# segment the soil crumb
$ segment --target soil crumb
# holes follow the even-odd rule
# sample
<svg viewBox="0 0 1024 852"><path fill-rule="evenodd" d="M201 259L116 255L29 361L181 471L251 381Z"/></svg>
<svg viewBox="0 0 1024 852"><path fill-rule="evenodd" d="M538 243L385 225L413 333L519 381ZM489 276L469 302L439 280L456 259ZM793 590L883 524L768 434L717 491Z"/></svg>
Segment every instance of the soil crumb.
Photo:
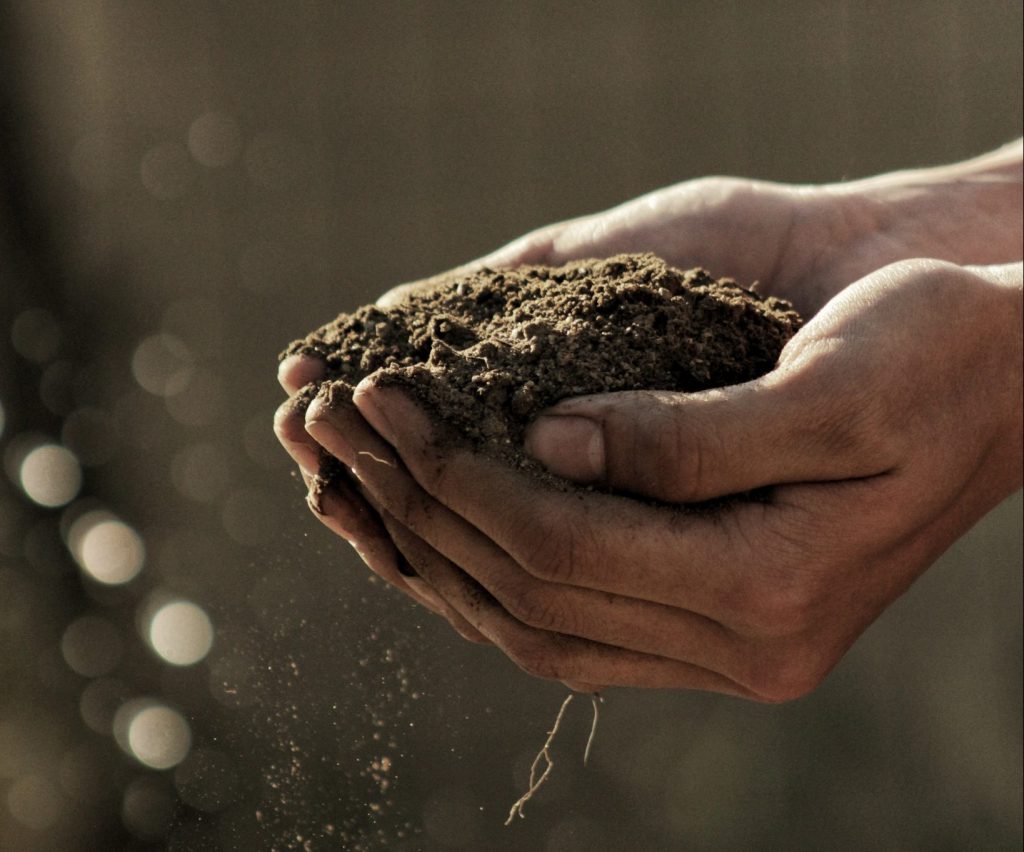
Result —
<svg viewBox="0 0 1024 852"><path fill-rule="evenodd" d="M791 304L744 287L729 279L714 279L705 269L676 270L652 254L624 254L606 259L576 261L559 267L533 266L496 270L486 268L441 280L390 307L365 306L339 317L289 346L281 357L299 353L324 359L328 370L319 387L306 389L307 402L317 390L333 405L346 404L359 380L378 371L377 382L406 388L434 416L451 427L454 440L463 440L520 466L532 467L521 450L524 429L539 412L565 397L639 389L692 392L749 381L772 370L784 345L802 324Z"/></svg>

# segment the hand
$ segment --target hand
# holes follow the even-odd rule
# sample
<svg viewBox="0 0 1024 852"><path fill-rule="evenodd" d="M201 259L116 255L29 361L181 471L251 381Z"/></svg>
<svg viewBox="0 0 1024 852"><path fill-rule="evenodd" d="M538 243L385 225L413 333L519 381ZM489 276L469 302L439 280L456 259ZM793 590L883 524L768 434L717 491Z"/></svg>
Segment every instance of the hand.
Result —
<svg viewBox="0 0 1024 852"><path fill-rule="evenodd" d="M450 445L441 430L400 391L363 381L355 403L372 430L349 413L318 410L309 429L329 450L350 465L418 574L461 616L529 672L579 685L674 686L714 690L766 701L791 700L815 687L862 631L978 518L1021 483L1021 266L971 270L933 261L908 261L879 270L842 292L788 344L775 371L749 384L694 394L626 393L566 401L535 422L526 447L563 476L673 502L691 502L768 486L765 502L737 501L711 514L653 506L615 494L547 491L528 476L486 456Z"/></svg>
<svg viewBox="0 0 1024 852"><path fill-rule="evenodd" d="M610 211L541 229L466 267L514 265L527 262L557 263L577 257L606 255L619 251L652 250L682 268L699 263L745 282L762 277L766 290L793 300L808 318L846 283L887 262L920 254L981 263L1015 257L1020 243L1019 179L1012 176L1020 161L1019 143L992 154L952 167L892 175L849 184L820 187L795 187L731 178L704 178L661 190ZM339 534L360 542L361 555L384 579L436 611L444 611L460 633L478 641L483 640L417 580L403 578L397 567L400 558L378 516L354 488L344 487L325 497L325 512L316 516ZM279 378L291 397L278 411L274 424L280 440L303 470L305 482L318 467L321 448L305 430L305 407L293 396L300 387L323 377L322 363L294 356L280 364ZM430 281L397 287L379 300L386 305Z"/></svg>

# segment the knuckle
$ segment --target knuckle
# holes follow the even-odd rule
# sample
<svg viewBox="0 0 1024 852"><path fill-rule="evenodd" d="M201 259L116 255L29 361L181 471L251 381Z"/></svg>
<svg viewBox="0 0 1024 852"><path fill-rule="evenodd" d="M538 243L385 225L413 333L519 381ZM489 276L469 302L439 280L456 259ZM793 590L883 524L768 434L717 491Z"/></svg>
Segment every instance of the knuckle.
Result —
<svg viewBox="0 0 1024 852"><path fill-rule="evenodd" d="M733 604L739 608L741 623L756 636L772 639L790 637L805 633L815 622L817 598L805 583L790 578L783 580L775 572L756 583L747 584L738 594Z"/></svg>
<svg viewBox="0 0 1024 852"><path fill-rule="evenodd" d="M449 465L446 458L428 444L413 451L407 449L403 455L403 459L414 473L417 480L424 489L435 494L439 488L443 487L449 476Z"/></svg>
<svg viewBox="0 0 1024 852"><path fill-rule="evenodd" d="M640 392L631 405L613 413L608 422L612 443L618 451L608 458L610 485L624 484L634 491L677 502L688 502L700 499L706 490L705 482L713 465L709 464L709 458L714 455L713 432L701 428L700 419L694 411L680 412L678 400L668 399L657 393Z"/></svg>
<svg viewBox="0 0 1024 852"><path fill-rule="evenodd" d="M523 554L523 568L537 579L572 585L589 558L593 548L580 526L563 517L538 520L535 525L535 531Z"/></svg>
<svg viewBox="0 0 1024 852"><path fill-rule="evenodd" d="M798 439L807 445L818 447L831 458L846 460L853 465L850 469L851 475L862 472L860 467L892 466L899 457L899 441L904 432L900 416L888 405L888 396L872 391L875 385L870 382L840 385L834 382L824 382L816 370L796 371L790 378L795 398L800 400L801 420L799 428L803 436Z"/></svg>
<svg viewBox="0 0 1024 852"><path fill-rule="evenodd" d="M294 400L288 399L275 410L273 421L274 430L279 439L292 440L305 435L304 421L300 415Z"/></svg>
<svg viewBox="0 0 1024 852"><path fill-rule="evenodd" d="M788 643L779 649L761 657L750 675L750 687L763 702L777 704L789 702L806 696L820 685L830 668L824 655L809 642Z"/></svg>
<svg viewBox="0 0 1024 852"><path fill-rule="evenodd" d="M731 204L738 198L745 198L753 185L750 181L735 177L718 175L708 175L686 181L686 186L698 196L707 199L712 199L721 204Z"/></svg>
<svg viewBox="0 0 1024 852"><path fill-rule="evenodd" d="M887 400L883 395L868 393L865 388L860 388L851 398L845 411L836 407L832 416L820 411L819 417L824 423L820 432L825 444L825 450L832 454L854 460L873 472L876 467L892 468L902 455L901 440L905 433L901 419L887 404Z"/></svg>
<svg viewBox="0 0 1024 852"><path fill-rule="evenodd" d="M671 480L664 484L674 490L678 500L685 502L697 501L711 496L708 480L714 469L713 459L722 457L721 438L715 430L700 429L696 418L675 418L672 430L666 430L671 437L671 445L664 449L672 454L664 457L674 459L675 463L662 469L662 477Z"/></svg>
<svg viewBox="0 0 1024 852"><path fill-rule="evenodd" d="M558 594L541 588L528 588L509 598L505 605L510 614L519 621L533 628L547 632L562 633L574 633L573 624L574 620Z"/></svg>
<svg viewBox="0 0 1024 852"><path fill-rule="evenodd" d="M517 636L506 643L504 650L511 660L526 673L538 678L559 680L570 675L562 672L551 643L541 638L522 636Z"/></svg>
<svg viewBox="0 0 1024 852"><path fill-rule="evenodd" d="M435 505L432 500L424 496L422 492L410 483L403 483L396 489L384 489L378 497L386 506L390 503L389 509L396 518L418 535L425 536L429 534L435 517Z"/></svg>

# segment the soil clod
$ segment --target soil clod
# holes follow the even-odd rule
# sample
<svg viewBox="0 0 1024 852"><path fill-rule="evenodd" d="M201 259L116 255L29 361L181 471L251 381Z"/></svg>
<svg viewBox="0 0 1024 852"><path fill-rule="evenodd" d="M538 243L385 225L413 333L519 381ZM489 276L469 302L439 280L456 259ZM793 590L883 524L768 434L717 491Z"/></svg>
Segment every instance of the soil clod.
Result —
<svg viewBox="0 0 1024 852"><path fill-rule="evenodd" d="M705 269L676 270L652 254L628 254L601 260L581 260L560 267L530 266L500 270L485 269L443 280L390 307L365 306L345 314L288 347L281 357L298 353L321 358L328 368L318 392L330 406L350 403L353 386L371 373L379 383L407 389L432 415L451 428L452 440L467 442L522 467L534 467L521 452L524 429L539 412L566 397L639 389L691 392L749 381L769 371L802 321L790 304L725 279L714 279Z"/></svg>

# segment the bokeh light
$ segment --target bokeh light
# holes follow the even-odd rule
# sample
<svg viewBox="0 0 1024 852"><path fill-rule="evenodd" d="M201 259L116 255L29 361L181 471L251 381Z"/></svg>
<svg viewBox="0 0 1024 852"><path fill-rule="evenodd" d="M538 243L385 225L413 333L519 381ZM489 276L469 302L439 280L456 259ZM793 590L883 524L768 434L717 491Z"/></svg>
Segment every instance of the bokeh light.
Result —
<svg viewBox="0 0 1024 852"><path fill-rule="evenodd" d="M199 368L194 373L187 387L183 391L165 397L165 408L175 421L186 426L204 426L214 423L225 414L225 390L220 377L209 369Z"/></svg>
<svg viewBox="0 0 1024 852"><path fill-rule="evenodd" d="M51 508L59 507L68 503L78 494L82 481L81 470L76 456L66 448L55 444L44 444L28 452L21 462L19 473L19 481L27 496L39 505Z"/></svg>
<svg viewBox="0 0 1024 852"><path fill-rule="evenodd" d="M127 739L130 752L139 762L153 769L168 769L180 763L188 753L191 743L191 731L185 718L175 710L160 703L144 708L133 714L128 724Z"/></svg>
<svg viewBox="0 0 1024 852"><path fill-rule="evenodd" d="M86 726L96 733L110 735L115 732L115 721L119 709L123 707L129 693L129 687L121 681L114 678L100 678L89 683L82 692L79 701L79 712Z"/></svg>
<svg viewBox="0 0 1024 852"><path fill-rule="evenodd" d="M122 655L123 647L121 632L110 622L102 617L87 615L77 619L68 626L63 635L61 642L61 652L67 665L78 674L89 677L98 677L109 673L116 667Z"/></svg>
<svg viewBox="0 0 1024 852"><path fill-rule="evenodd" d="M20 313L14 320L11 327L11 341L16 351L26 359L39 363L46 362L56 355L59 349L61 340L61 329L56 319L49 311L39 308L31 308Z"/></svg>
<svg viewBox="0 0 1024 852"><path fill-rule="evenodd" d="M154 395L165 396L181 393L188 385L194 369L194 359L189 348L183 341L172 335L162 333L149 336L140 342L132 356L132 373L140 386Z"/></svg>
<svg viewBox="0 0 1024 852"><path fill-rule="evenodd" d="M33 774L17 779L9 788L6 795L7 807L12 817L21 824L37 831L42 831L50 828L56 823L61 813L63 796L57 783L48 777L38 774Z"/></svg>
<svg viewBox="0 0 1024 852"><path fill-rule="evenodd" d="M237 122L229 115L221 112L211 111L201 115L194 120L188 130L188 149L197 162L209 168L223 167L231 163L238 155L241 145L241 135Z"/></svg>
<svg viewBox="0 0 1024 852"><path fill-rule="evenodd" d="M137 576L143 567L145 556L145 545L137 532L125 523L107 512L99 510L85 513L72 524L68 537L69 548L81 568L93 579L105 585L121 585L129 582Z"/></svg>
<svg viewBox="0 0 1024 852"><path fill-rule="evenodd" d="M149 622L148 638L155 652L165 661L173 665L182 666L192 665L204 659L212 647L214 636L213 626L206 612L196 604L185 600L176 600L161 606Z"/></svg>

